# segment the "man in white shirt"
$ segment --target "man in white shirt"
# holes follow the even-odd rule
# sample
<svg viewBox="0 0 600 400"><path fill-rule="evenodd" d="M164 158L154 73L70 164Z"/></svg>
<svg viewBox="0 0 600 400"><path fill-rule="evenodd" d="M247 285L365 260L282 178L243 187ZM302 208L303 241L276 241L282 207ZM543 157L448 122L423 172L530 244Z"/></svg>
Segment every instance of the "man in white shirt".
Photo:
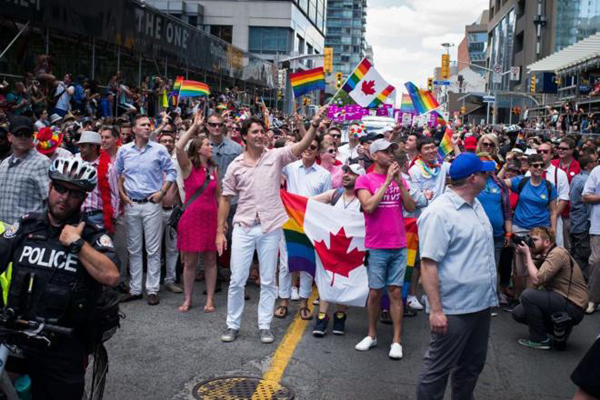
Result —
<svg viewBox="0 0 600 400"><path fill-rule="evenodd" d="M310 145L308 149L303 152L301 159L290 164L285 167L282 172L286 179L288 192L306 197L312 197L325 192L331 188L331 174L324 168L316 164L316 158L319 153L320 147L320 141L316 137ZM292 296L292 276L289 271L287 250L285 240L282 235L280 246L279 294L281 300L279 305L276 310L275 317L284 318L287 314L287 308L289 304L289 300ZM302 319L309 320L312 318L312 313L308 308L308 299L311 295L313 278L311 275L305 272L300 272L300 286L299 295L301 303L299 311Z"/></svg>
<svg viewBox="0 0 600 400"><path fill-rule="evenodd" d="M584 203L592 205L590 215L590 238L591 256L589 260L588 273L588 288L590 297L586 313L589 314L593 313L600 302L600 208L600 166L596 166L592 171L585 184L582 194L582 198Z"/></svg>
<svg viewBox="0 0 600 400"><path fill-rule="evenodd" d="M360 155L358 151L360 145L359 143L359 139L366 134L361 125L357 123L352 123L349 128L348 133L349 142L347 144L343 145L338 148L338 155L337 159L344 164L347 164L349 159L357 159Z"/></svg>

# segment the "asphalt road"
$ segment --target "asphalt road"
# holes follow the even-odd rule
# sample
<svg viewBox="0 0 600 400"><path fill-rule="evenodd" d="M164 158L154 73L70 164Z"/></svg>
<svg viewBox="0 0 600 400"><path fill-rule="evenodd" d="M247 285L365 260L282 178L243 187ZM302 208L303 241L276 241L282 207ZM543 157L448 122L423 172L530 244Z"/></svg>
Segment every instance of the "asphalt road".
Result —
<svg viewBox="0 0 600 400"><path fill-rule="evenodd" d="M193 399L192 392L195 385L208 379L229 376L261 377L269 368L273 356L294 315L283 320L275 319L272 326L276 339L275 344L265 345L259 341L257 322L258 289L249 283L251 300L247 302L240 337L233 343L221 343L220 336L225 327L226 305L226 290L216 296L217 311L212 314L202 313L204 283L197 283L194 299L197 306L184 315L176 311L183 295L161 292L161 303L157 306L148 306L145 300L125 304L121 307L127 317L122 323L122 328L107 344L111 362L104 399ZM392 335L391 326L380 325L379 346L367 352L356 352L353 346L366 335L366 315L364 309L354 308L349 311L346 336L335 336L330 333L323 339L312 337L312 321L305 331L284 372L281 382L295 393L296 399L326 400L351 399L415 399L415 387L423 356L428 346L429 331L427 314L421 313L416 317L405 319L403 337L404 359L392 362L387 356ZM501 311L499 316L492 318L491 335L486 365L477 385L476 398L493 399L569 399L575 389L568 376L600 331L600 313L587 317L575 328L565 352L532 350L517 345L517 339L526 336L527 328L514 322L509 313ZM292 303L292 313L298 307Z"/></svg>

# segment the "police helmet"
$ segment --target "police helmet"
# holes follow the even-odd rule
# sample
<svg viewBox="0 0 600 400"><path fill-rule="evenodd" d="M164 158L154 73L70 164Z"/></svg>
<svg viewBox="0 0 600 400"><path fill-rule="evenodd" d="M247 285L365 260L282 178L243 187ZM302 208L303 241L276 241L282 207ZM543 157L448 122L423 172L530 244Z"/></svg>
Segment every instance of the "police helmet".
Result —
<svg viewBox="0 0 600 400"><path fill-rule="evenodd" d="M97 181L97 171L92 165L82 160L74 158L69 159L63 158L57 158L51 163L49 170L49 176L51 180L60 181L74 185L90 193L96 187Z"/></svg>

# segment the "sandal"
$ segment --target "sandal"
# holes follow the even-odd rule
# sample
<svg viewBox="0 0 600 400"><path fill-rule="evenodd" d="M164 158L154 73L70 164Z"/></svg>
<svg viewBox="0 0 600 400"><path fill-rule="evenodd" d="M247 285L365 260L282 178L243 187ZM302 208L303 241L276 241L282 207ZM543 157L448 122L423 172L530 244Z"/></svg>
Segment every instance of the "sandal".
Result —
<svg viewBox="0 0 600 400"><path fill-rule="evenodd" d="M182 305L178 307L178 309L180 313L184 313L188 312L191 307L191 304L187 305L186 304L182 304Z"/></svg>
<svg viewBox="0 0 600 400"><path fill-rule="evenodd" d="M211 306L205 305L203 310L205 314L206 313L212 313L216 311L214 310L216 310L214 306Z"/></svg>
<svg viewBox="0 0 600 400"><path fill-rule="evenodd" d="M303 307L298 310L302 320L312 320L313 315L311 311L308 307Z"/></svg>
<svg viewBox="0 0 600 400"><path fill-rule="evenodd" d="M281 305L276 308L274 315L274 317L282 319L287 317L288 313L288 307L286 306ZM281 313L280 311L281 309Z"/></svg>

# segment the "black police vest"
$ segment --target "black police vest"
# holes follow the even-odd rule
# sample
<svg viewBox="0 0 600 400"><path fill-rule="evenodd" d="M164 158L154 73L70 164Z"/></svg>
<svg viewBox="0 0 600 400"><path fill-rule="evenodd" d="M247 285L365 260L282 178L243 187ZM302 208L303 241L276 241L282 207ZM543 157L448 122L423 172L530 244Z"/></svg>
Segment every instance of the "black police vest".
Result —
<svg viewBox="0 0 600 400"><path fill-rule="evenodd" d="M99 285L95 285L76 254L71 254L67 246L62 245L59 241L61 229L51 227L44 216L30 214L21 221L18 234L19 242L13 252L12 277L8 297L7 306L16 310L17 314L24 318L64 326L74 327L83 324L97 297ZM86 226L83 236L84 240L96 232L94 228Z"/></svg>

